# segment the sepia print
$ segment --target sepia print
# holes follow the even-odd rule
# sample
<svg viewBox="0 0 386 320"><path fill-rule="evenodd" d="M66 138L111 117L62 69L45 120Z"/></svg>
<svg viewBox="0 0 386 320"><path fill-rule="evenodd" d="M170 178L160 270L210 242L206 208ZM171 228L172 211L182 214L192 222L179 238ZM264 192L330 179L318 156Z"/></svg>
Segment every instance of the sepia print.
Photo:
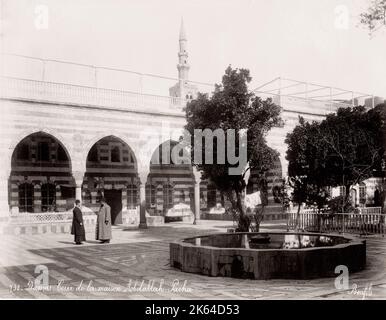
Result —
<svg viewBox="0 0 386 320"><path fill-rule="evenodd" d="M240 305L222 303L205 306L205 300L386 299L386 179L386 88L385 84L386 30L385 21L386 1L248 0L237 1L117 0L111 1L1 0L0 121L0 299L116 299L139 300L178 299L201 300L188 309L147 303L145 315L222 314L238 315Z"/></svg>

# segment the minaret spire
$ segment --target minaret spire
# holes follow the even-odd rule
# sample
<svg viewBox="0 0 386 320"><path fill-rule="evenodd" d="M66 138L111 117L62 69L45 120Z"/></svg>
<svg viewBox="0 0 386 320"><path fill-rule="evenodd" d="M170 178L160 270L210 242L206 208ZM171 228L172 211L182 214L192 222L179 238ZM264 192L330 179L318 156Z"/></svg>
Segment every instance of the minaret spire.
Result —
<svg viewBox="0 0 386 320"><path fill-rule="evenodd" d="M184 24L183 17L181 18L180 31L179 38L180 42L182 40L187 40Z"/></svg>
<svg viewBox="0 0 386 320"><path fill-rule="evenodd" d="M170 96L175 97L179 97L187 100L191 100L196 96L197 90L196 86L192 85L189 81L189 71L190 67L188 63L187 38L183 18L181 18L180 30L179 35L179 43L178 62L177 66L178 72L178 83L174 86L169 89Z"/></svg>
<svg viewBox="0 0 386 320"><path fill-rule="evenodd" d="M179 59L179 62L177 66L179 75L179 79L184 81L188 80L188 75L189 69L190 67L188 63L187 42L186 32L185 31L183 18L181 18L180 32L179 37L179 51L178 55Z"/></svg>

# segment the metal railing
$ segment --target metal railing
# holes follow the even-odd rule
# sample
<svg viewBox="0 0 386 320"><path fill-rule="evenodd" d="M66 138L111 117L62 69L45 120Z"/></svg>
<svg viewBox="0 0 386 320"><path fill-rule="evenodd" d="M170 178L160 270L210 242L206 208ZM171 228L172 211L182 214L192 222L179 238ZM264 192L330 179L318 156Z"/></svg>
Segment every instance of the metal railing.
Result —
<svg viewBox="0 0 386 320"><path fill-rule="evenodd" d="M0 97L3 98L52 103L66 104L82 106L94 106L98 107L133 111L157 113L182 113L182 110L186 103L185 99L174 97L151 95L119 90L99 88L61 83L37 81L37 80L22 79L9 77L0 77Z"/></svg>
<svg viewBox="0 0 386 320"><path fill-rule="evenodd" d="M375 234L379 234L383 236L386 232L385 219L386 215L375 213L319 213L313 210L301 211L298 219L296 211L288 212L287 229L292 230L296 228L307 231L318 232L355 233L362 235Z"/></svg>
<svg viewBox="0 0 386 320"><path fill-rule="evenodd" d="M364 214L381 214L382 212L382 207L362 207L364 208L359 208L359 213Z"/></svg>
<svg viewBox="0 0 386 320"><path fill-rule="evenodd" d="M374 108L375 104L375 96L372 94L362 93L335 87L327 86L310 82L301 81L280 77L278 77L266 83L261 85L254 90L255 93L261 92L268 94L275 94L282 97L292 98L296 100L301 99L311 104L317 103L319 106L321 102L325 102L325 106L330 106L331 110L329 111L337 111L333 109L340 104L350 106L365 104L367 100L371 100L371 107Z"/></svg>
<svg viewBox="0 0 386 320"><path fill-rule="evenodd" d="M271 98L273 102L282 107L284 111L297 112L302 113L315 114L319 115L324 116L328 114L336 112L340 108L346 108L352 105L348 103L339 102L335 101L329 101L299 97L289 95L281 94L269 93L262 91L254 91L256 94L264 99Z"/></svg>

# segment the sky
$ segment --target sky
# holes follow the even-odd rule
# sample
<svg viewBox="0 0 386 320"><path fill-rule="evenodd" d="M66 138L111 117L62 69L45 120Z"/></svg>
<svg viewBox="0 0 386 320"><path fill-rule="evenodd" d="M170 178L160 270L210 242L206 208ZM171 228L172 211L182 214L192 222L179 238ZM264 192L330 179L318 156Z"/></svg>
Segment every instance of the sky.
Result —
<svg viewBox="0 0 386 320"><path fill-rule="evenodd" d="M140 72L177 78L178 39L181 17L183 17L188 40L190 80L212 83L219 83L227 66L249 69L253 79L252 88L279 76L378 95L386 97L386 30L381 30L371 38L365 28L359 26L359 13L367 7L369 0L198 0L140 0L68 0L64 1L50 0L1 0L1 48L2 52L116 68L122 68ZM73 77L77 73L70 68L64 68L52 71L51 77ZM120 78L105 74L99 85L109 87L108 82L122 82ZM47 11L47 19L42 21L42 5ZM92 80L86 79L82 83Z"/></svg>

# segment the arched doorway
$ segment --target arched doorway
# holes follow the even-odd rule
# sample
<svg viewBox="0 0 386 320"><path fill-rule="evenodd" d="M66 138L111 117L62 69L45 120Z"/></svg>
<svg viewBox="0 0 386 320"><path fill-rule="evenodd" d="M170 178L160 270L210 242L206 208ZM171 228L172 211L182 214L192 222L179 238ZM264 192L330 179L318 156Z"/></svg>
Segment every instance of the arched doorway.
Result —
<svg viewBox="0 0 386 320"><path fill-rule="evenodd" d="M139 204L138 193L138 179L136 159L134 153L128 144L118 137L112 136L107 136L96 142L90 149L87 157L85 177L82 185L83 194L90 194L90 197L84 197L84 205L96 212L99 210L101 197L104 197L107 203L111 208L112 224L122 224L124 215L131 210L135 210Z"/></svg>
<svg viewBox="0 0 386 320"><path fill-rule="evenodd" d="M42 212L62 212L67 210L72 207L75 200L71 193L66 192L67 187L75 189L75 185L71 170L71 163L69 155L63 144L58 139L51 135L44 132L36 132L22 139L16 146L13 152L11 160L10 189L10 204L13 212L37 213Z"/></svg>

